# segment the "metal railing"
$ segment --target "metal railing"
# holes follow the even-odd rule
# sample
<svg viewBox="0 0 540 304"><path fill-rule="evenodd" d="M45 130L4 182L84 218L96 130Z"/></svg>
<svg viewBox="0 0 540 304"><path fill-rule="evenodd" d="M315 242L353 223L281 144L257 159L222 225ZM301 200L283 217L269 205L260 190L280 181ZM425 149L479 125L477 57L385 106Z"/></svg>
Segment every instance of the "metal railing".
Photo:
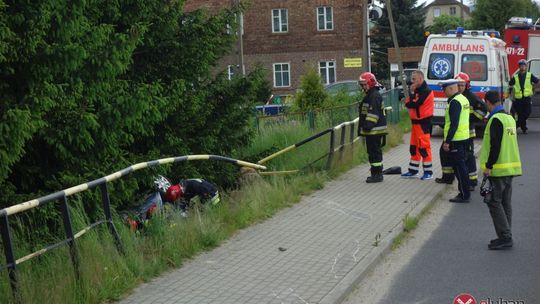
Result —
<svg viewBox="0 0 540 304"><path fill-rule="evenodd" d="M292 121L305 123L313 130L331 126L343 121L350 121L359 116L358 110L359 102L351 104L327 108L322 108L304 112L294 112L292 113L282 112L276 115L256 115L254 124L259 132L263 126L280 123L286 123ZM393 110L387 117L388 122L396 124L400 119L400 112L402 108L399 97L400 97L400 89L392 89L381 93L385 106L390 106Z"/></svg>
<svg viewBox="0 0 540 304"><path fill-rule="evenodd" d="M274 153L258 161L258 164L263 164L283 154L293 150L325 135L330 133L329 144L329 148L327 152L316 160L315 162L327 157L325 168L329 171L334 163L334 157L336 153L339 153L339 160L342 160L346 147L354 144L361 138L357 136L357 133L359 118L355 119L324 130L313 135L299 142ZM266 172L265 174L291 174L299 172L299 168L294 170ZM354 153L354 149L350 149L351 153ZM339 135L339 141L337 139Z"/></svg>
<svg viewBox="0 0 540 304"><path fill-rule="evenodd" d="M2 209L0 209L0 231L7 265L0 265L0 271L8 268L10 283L14 298L16 302L21 302L21 297L18 291L18 282L16 266L26 261L44 254L49 251L67 244L74 269L76 278L80 278L79 257L75 243L76 239L80 237L92 229L102 224L107 224L108 228L114 239L116 247L119 253L124 255L124 250L117 230L114 224L112 216L109 194L107 184L115 180L123 177L135 171L156 166L186 161L201 160L215 160L229 162L240 166L244 166L262 170L267 170L265 166L260 165L216 155L191 155L185 156L167 158L146 162L136 164L101 178L82 184L22 203ZM65 234L65 239L20 258L16 258L9 222L9 217L44 205L57 200L61 200L59 207L61 212ZM69 209L68 196L98 187L101 189L101 196L105 219L101 219L89 225L78 232L74 233Z"/></svg>

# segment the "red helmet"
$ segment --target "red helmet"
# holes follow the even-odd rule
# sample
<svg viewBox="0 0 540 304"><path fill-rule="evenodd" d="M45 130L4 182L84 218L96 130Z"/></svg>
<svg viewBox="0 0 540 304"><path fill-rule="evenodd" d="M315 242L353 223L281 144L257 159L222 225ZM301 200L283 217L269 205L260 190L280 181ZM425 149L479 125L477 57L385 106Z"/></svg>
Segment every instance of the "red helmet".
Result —
<svg viewBox="0 0 540 304"><path fill-rule="evenodd" d="M456 75L455 79L461 82L465 82L466 88L467 89L471 88L470 87L470 79L468 75L469 74L463 73L465 72L461 72Z"/></svg>
<svg viewBox="0 0 540 304"><path fill-rule="evenodd" d="M183 196L183 190L181 186L182 185L177 184L175 185L173 185L168 188L165 194L165 200L172 203Z"/></svg>
<svg viewBox="0 0 540 304"><path fill-rule="evenodd" d="M378 87L382 86L378 82L374 74L373 74L369 72L365 72L361 74L359 78L359 83L360 85L365 84L367 84L370 89L374 87Z"/></svg>

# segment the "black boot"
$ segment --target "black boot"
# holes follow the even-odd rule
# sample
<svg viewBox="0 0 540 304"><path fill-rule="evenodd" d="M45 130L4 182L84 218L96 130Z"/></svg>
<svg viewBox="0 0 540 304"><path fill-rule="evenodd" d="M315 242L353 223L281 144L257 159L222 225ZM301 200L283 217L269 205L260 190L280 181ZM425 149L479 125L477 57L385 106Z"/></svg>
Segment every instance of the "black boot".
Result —
<svg viewBox="0 0 540 304"><path fill-rule="evenodd" d="M372 166L370 170L371 172L371 176L370 176L366 179L366 183L375 183L382 182L383 180L383 172L382 174L383 167L381 166L374 167Z"/></svg>
<svg viewBox="0 0 540 304"><path fill-rule="evenodd" d="M443 184L451 184L453 183L454 175L449 173L443 173L443 176L440 178L436 178L435 181L436 183Z"/></svg>

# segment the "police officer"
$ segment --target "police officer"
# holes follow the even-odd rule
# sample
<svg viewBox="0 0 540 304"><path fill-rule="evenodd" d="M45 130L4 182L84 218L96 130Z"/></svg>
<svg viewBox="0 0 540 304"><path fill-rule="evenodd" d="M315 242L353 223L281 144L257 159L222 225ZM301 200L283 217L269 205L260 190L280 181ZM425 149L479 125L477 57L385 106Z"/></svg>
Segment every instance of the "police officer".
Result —
<svg viewBox="0 0 540 304"><path fill-rule="evenodd" d="M468 173L467 167L465 162L466 158L466 153L469 142L469 101L465 96L459 93L457 85L458 81L454 79L448 79L439 83L448 99L448 106L446 109L444 131L444 140L440 150L441 156L441 163L444 159L451 164L455 175L457 177L459 194L450 200L450 202L461 203L466 203L470 201L470 195Z"/></svg>
<svg viewBox="0 0 540 304"><path fill-rule="evenodd" d="M359 122L358 135L365 137L368 158L371 166L371 175L366 180L367 183L383 182L383 159L382 150L387 132L387 124L384 112L384 105L381 94L378 92L380 85L373 74L368 72L363 72L359 78L359 84L366 94L359 106Z"/></svg>
<svg viewBox="0 0 540 304"><path fill-rule="evenodd" d="M499 93L495 91L488 91L485 97L490 114L483 138L482 149L480 157L480 166L484 173L490 180L492 187L491 200L487 203L497 236L497 239L492 240L488 246L490 250L509 248L513 246L511 227L512 210L511 206L512 180L514 176L518 176L522 174L522 170L516 133L516 124L514 119L509 115L505 113L499 97Z"/></svg>
<svg viewBox="0 0 540 304"><path fill-rule="evenodd" d="M514 96L514 101L512 107L512 113L517 113L517 126L522 129L523 134L526 134L528 129L527 126L526 121L531 113L532 107L531 97L534 92L534 88L538 86L539 80L535 75L527 71L527 62L524 58L518 61L519 67L519 71L509 80L509 93L513 88Z"/></svg>
<svg viewBox="0 0 540 304"><path fill-rule="evenodd" d="M475 128L483 123L484 118L487 113L487 109L485 103L475 94L470 89L470 79L468 74L461 72L455 77L459 81L458 86L458 91L468 99L470 105L469 134L470 138L466 157L467 157L466 163L468 170L470 191L474 191L474 189L477 185L478 179L476 161L474 154L474 139L476 136L476 132Z"/></svg>
<svg viewBox="0 0 540 304"><path fill-rule="evenodd" d="M410 159L408 171L401 175L402 178L417 178L421 161L423 167L424 173L420 180L428 180L433 179L432 162L432 156L430 140L430 136L432 125L432 120L434 108L434 93L428 86L424 79L424 74L419 70L412 72L411 78L412 82L411 87L412 93L410 97L406 100L405 105L408 109L410 120L411 118L412 126L410 141Z"/></svg>

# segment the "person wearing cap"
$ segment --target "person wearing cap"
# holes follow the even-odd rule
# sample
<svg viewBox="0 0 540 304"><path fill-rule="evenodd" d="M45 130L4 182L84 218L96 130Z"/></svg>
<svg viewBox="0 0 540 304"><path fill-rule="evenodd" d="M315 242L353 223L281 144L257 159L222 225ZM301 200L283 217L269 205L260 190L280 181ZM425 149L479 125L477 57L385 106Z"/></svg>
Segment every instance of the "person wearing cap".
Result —
<svg viewBox="0 0 540 304"><path fill-rule="evenodd" d="M428 86L424 79L424 74L419 70L412 71L411 80L412 82L410 88L412 92L409 98L405 101L405 105L408 110L412 125L410 141L410 159L408 171L400 175L403 178L418 178L419 168L421 163L424 171L421 180L428 180L433 179L432 162L432 156L430 140L434 107L434 93Z"/></svg>
<svg viewBox="0 0 540 304"><path fill-rule="evenodd" d="M369 160L371 166L370 170L371 174L366 180L367 183L375 183L383 181L383 159L382 146L384 146L385 138L387 131L387 124L382 97L379 92L380 85L373 73L365 72L360 75L358 83L366 94L359 105L359 118L358 135L365 137L365 141Z"/></svg>
<svg viewBox="0 0 540 304"><path fill-rule="evenodd" d="M178 202L181 209L181 215L185 217L187 216L187 209L192 204L192 200L197 199L201 203L215 205L220 202L220 198L218 190L214 184L202 179L182 179L178 184L170 186L166 191L164 197L165 201L172 203Z"/></svg>
<svg viewBox="0 0 540 304"><path fill-rule="evenodd" d="M527 62L524 58L518 61L519 69L509 82L509 93L514 92L514 101L512 105L512 113L517 113L517 126L522 129L523 134L527 134L527 124L526 122L532 110L532 104L531 97L534 93L534 89L539 86L539 79L530 72L527 71Z"/></svg>
<svg viewBox="0 0 540 304"><path fill-rule="evenodd" d="M469 140L469 123L470 107L468 99L458 91L458 81L454 79L448 79L439 83L448 99L448 106L445 114L444 137L443 143L440 150L441 156L441 163L444 160L451 164L454 173L458 181L458 186L459 194L450 200L450 202L461 203L468 203L470 200L470 195L468 173L467 167L465 162L467 149Z"/></svg>
<svg viewBox="0 0 540 304"><path fill-rule="evenodd" d="M469 101L470 106L469 131L469 136L470 136L466 162L469 176L469 185L472 192L477 185L478 183L476 160L474 153L474 139L476 136L476 128L484 123L484 118L487 114L486 104L475 94L471 90L469 75L461 71L455 78L459 81L458 86L459 92L465 96Z"/></svg>
<svg viewBox="0 0 540 304"><path fill-rule="evenodd" d="M500 101L500 97L498 91L488 91L485 97L487 107L490 113L488 119L483 138L482 148L480 156L480 165L484 175L488 177L492 187L491 198L487 203L493 222L497 237L489 242L488 249L493 250L513 247L513 243L511 230L512 214L511 200L512 190L512 181L514 176L518 176L522 174L522 170L517 139L516 123L514 119L506 113Z"/></svg>

